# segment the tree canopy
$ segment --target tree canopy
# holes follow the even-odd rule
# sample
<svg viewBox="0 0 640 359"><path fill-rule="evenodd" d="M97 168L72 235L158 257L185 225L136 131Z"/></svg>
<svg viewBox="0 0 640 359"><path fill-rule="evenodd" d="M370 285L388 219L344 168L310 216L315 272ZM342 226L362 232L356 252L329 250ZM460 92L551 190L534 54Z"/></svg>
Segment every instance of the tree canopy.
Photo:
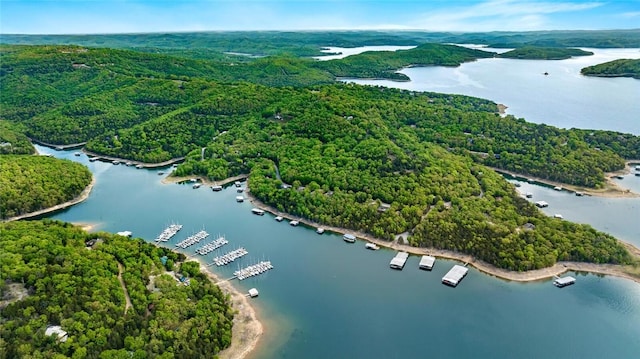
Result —
<svg viewBox="0 0 640 359"><path fill-rule="evenodd" d="M10 300L0 313L0 353L7 358L179 358L214 357L230 344L233 313L227 297L195 266L183 262L185 256L145 242L141 239L131 239L106 233L89 234L67 223L45 220L0 224L0 297L11 298L17 292L24 291L27 295L20 300ZM58 341L55 336L45 336L45 328L58 324L67 334L66 341ZM183 276L191 276L188 287L178 280ZM180 269L174 273L162 264L163 256L166 264ZM127 309L125 287L132 306Z"/></svg>
<svg viewBox="0 0 640 359"><path fill-rule="evenodd" d="M631 77L636 79L640 79L640 59L620 59L616 60L591 66L581 69L581 74L589 76L610 77Z"/></svg>

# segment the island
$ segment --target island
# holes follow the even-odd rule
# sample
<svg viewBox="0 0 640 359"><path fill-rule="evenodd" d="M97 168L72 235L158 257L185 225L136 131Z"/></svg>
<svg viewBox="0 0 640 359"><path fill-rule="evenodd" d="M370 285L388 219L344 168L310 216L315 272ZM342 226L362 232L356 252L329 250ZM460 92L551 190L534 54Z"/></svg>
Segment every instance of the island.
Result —
<svg viewBox="0 0 640 359"><path fill-rule="evenodd" d="M545 60L563 60L578 56L589 56L593 55L593 52L583 50L574 48L543 47L532 46L524 46L500 54L499 57L505 58L516 59Z"/></svg>
<svg viewBox="0 0 640 359"><path fill-rule="evenodd" d="M637 79L640 79L640 59L620 59L616 60L591 66L581 69L581 74L588 76L603 77L629 77Z"/></svg>

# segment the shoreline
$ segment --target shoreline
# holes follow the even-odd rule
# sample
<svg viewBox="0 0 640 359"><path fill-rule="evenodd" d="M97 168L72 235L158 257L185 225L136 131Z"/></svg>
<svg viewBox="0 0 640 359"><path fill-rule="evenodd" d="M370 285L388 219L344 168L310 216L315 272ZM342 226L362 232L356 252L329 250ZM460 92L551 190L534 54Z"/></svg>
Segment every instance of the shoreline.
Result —
<svg viewBox="0 0 640 359"><path fill-rule="evenodd" d="M536 177L528 176L510 171L488 166L492 170L500 174L506 174L510 176L514 179L525 180L523 181L531 180L530 182L543 184L552 187L558 186L567 191L576 193L577 192L581 192L586 195L607 198L636 198L640 197L640 194L634 192L630 189L623 188L614 180L616 175L625 174L629 174L631 170L630 164L638 161L627 161L624 169L616 172L605 173L605 177L606 186L601 189L597 189L578 186Z"/></svg>
<svg viewBox="0 0 640 359"><path fill-rule="evenodd" d="M431 255L439 258L455 260L466 263L485 274L509 281L522 282L539 281L549 279L562 274L568 271L585 272L604 275L609 275L630 280L640 284L640 274L635 276L626 271L630 266L623 267L619 265L576 262L557 262L554 266L540 269L518 272L503 269L475 258L471 255L442 249L414 247L382 240L365 233L338 227L326 226L303 218L292 216L265 204L253 196L247 189L245 193L248 200L256 207L289 220L295 219L308 226L316 228L321 227L328 231L340 234L352 234L358 238L375 244L379 246L416 255ZM640 249L629 243L617 240L623 244L636 259L640 258Z"/></svg>
<svg viewBox="0 0 640 359"><path fill-rule="evenodd" d="M13 217L3 220L3 222L9 222L29 218L35 217L53 212L67 208L82 202L86 200L89 196L96 182L96 178L92 175L92 179L89 185L76 197L70 200L60 204L47 208Z"/></svg>
<svg viewBox="0 0 640 359"><path fill-rule="evenodd" d="M172 159L166 161L155 163L149 163L133 160L126 159L122 158L98 154L87 150L83 147L82 152L86 154L87 156L95 158L96 160L117 161L121 162L121 164L125 164L127 162L131 162L133 166L140 166L143 168L159 168L168 166L177 163L184 161L185 157L172 158Z"/></svg>
<svg viewBox="0 0 640 359"><path fill-rule="evenodd" d="M249 177L248 173L235 176L226 178L226 179L218 181L211 181L201 176L189 176L175 177L170 175L163 178L161 181L162 184L169 184L185 182L189 181L191 179L197 179L197 183L209 186L214 185L218 185L223 186L236 181L245 180Z"/></svg>
<svg viewBox="0 0 640 359"><path fill-rule="evenodd" d="M187 257L186 261L195 261L199 263L201 272L203 273L230 298L231 306L235 312L232 329L231 345L218 353L219 358L224 359L240 359L245 358L251 353L256 350L264 331L263 325L257 317L256 311L252 306L250 302L250 298L232 285L230 280L222 280L214 273L199 259L190 254L182 253Z"/></svg>

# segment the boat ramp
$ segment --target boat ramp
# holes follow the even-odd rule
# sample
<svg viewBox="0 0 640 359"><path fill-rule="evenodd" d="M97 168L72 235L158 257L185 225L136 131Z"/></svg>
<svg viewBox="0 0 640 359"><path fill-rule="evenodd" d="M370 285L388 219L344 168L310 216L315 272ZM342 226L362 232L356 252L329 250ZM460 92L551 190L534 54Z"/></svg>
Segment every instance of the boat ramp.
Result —
<svg viewBox="0 0 640 359"><path fill-rule="evenodd" d="M195 251L196 253L201 255L205 255L227 244L228 244L228 240L227 240L222 236L219 237L211 242L206 244L199 248Z"/></svg>
<svg viewBox="0 0 640 359"><path fill-rule="evenodd" d="M450 271L442 278L442 283L454 287L456 287L462 279L466 276L468 272L468 268L464 266L458 265L454 265Z"/></svg>
<svg viewBox="0 0 640 359"><path fill-rule="evenodd" d="M155 240L157 242L166 242L172 238L176 233L182 229L182 225L178 224L171 224L171 225L164 229L158 236Z"/></svg>
<svg viewBox="0 0 640 359"><path fill-rule="evenodd" d="M210 234L203 230L198 232L193 235L188 237L184 240L176 244L176 246L184 249L189 247L195 244L208 237L209 235Z"/></svg>
<svg viewBox="0 0 640 359"><path fill-rule="evenodd" d="M222 266L226 265L247 254L248 254L248 251L242 247L224 254L220 256L215 257L212 264L214 264L217 266Z"/></svg>
<svg viewBox="0 0 640 359"><path fill-rule="evenodd" d="M402 270L409 256L410 255L406 252L398 252L395 257L391 260L390 264L390 268L395 269Z"/></svg>
<svg viewBox="0 0 640 359"><path fill-rule="evenodd" d="M240 280L243 280L255 276L259 275L273 269L273 267L270 261L263 261L258 263L244 268L234 272L234 276Z"/></svg>

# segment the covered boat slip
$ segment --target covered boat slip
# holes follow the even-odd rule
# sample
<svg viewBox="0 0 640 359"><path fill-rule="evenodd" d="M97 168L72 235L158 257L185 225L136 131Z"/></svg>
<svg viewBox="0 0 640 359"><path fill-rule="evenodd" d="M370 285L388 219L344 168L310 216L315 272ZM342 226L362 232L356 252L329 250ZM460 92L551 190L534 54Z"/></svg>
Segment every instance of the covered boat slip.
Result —
<svg viewBox="0 0 640 359"><path fill-rule="evenodd" d="M442 278L442 283L451 286L456 287L461 280L465 277L469 269L460 265L454 265L450 271Z"/></svg>
<svg viewBox="0 0 640 359"><path fill-rule="evenodd" d="M402 270L409 256L410 255L406 252L398 252L395 257L391 260L390 264L390 268L395 269Z"/></svg>
<svg viewBox="0 0 640 359"><path fill-rule="evenodd" d="M555 286L560 288L574 284L576 281L575 277L567 276L565 277L563 277L555 279L553 283Z"/></svg>
<svg viewBox="0 0 640 359"><path fill-rule="evenodd" d="M433 267L436 259L435 257L427 255L423 256L422 257L419 264L419 268L425 270L432 270Z"/></svg>

